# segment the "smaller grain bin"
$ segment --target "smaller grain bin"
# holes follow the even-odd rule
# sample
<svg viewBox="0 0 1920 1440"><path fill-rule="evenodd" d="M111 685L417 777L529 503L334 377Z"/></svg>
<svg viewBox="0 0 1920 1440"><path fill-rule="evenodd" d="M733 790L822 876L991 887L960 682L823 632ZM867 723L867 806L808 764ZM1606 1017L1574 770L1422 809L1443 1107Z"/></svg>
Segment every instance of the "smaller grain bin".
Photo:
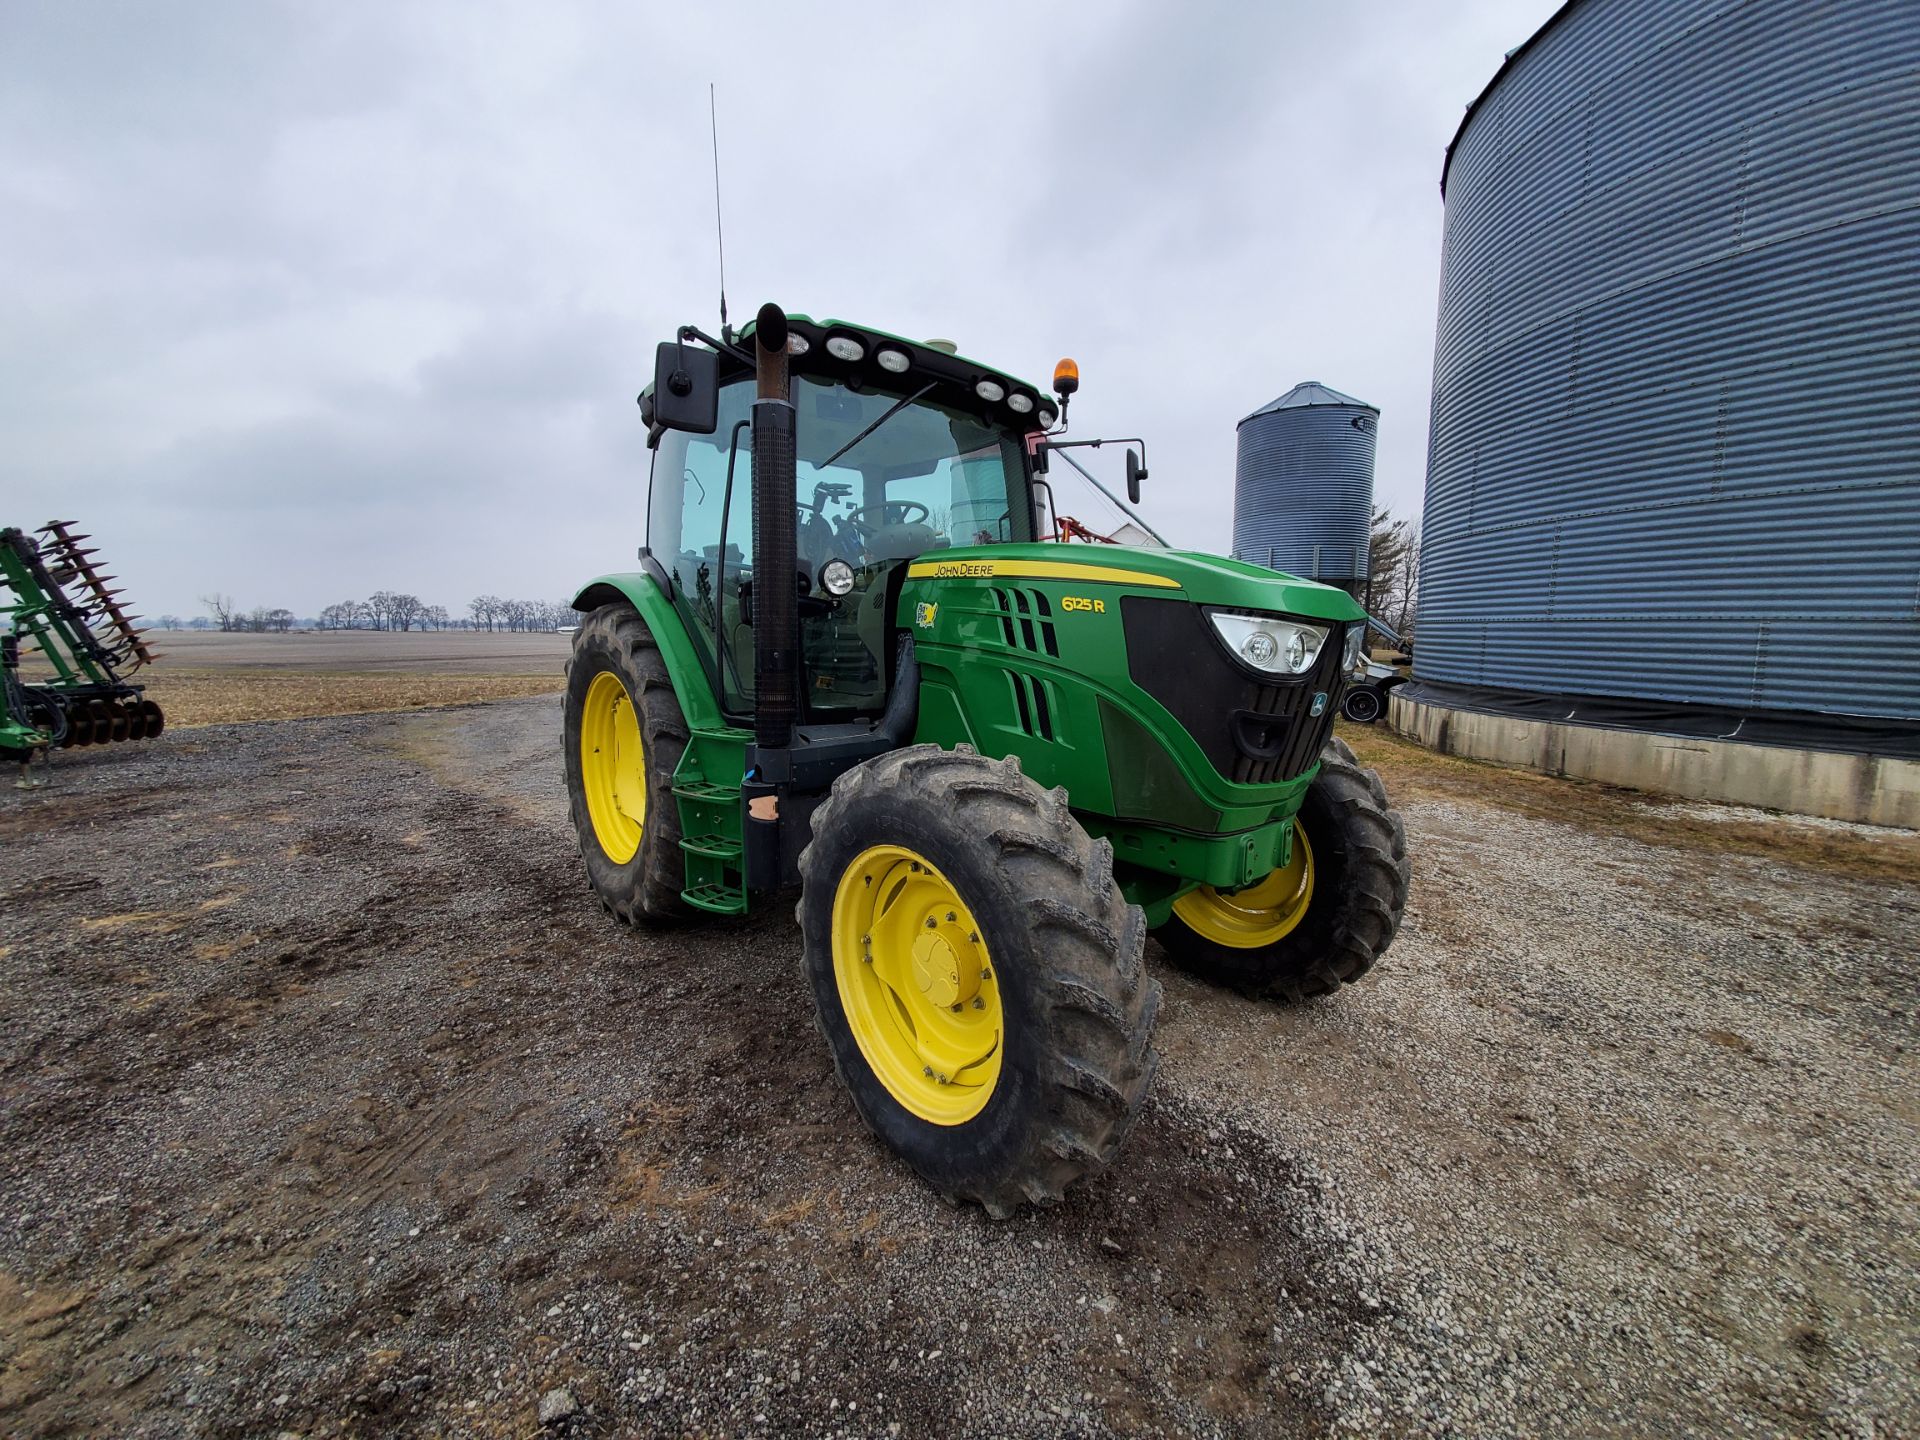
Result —
<svg viewBox="0 0 1920 1440"><path fill-rule="evenodd" d="M1233 557L1337 586L1357 594L1365 585L1372 505L1374 460L1379 412L1374 406L1309 380L1239 422L1238 430L1233 543Z"/></svg>

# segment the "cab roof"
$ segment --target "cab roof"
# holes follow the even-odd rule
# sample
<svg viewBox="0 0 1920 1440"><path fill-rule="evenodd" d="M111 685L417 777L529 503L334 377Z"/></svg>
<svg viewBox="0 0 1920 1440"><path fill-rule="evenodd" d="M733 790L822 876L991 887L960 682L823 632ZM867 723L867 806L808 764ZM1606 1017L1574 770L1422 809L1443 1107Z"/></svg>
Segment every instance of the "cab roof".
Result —
<svg viewBox="0 0 1920 1440"><path fill-rule="evenodd" d="M834 377L854 376L898 385L900 378L881 369L875 357L882 346L905 349L912 365L907 375L919 374L964 391L971 408L990 410L998 423L1026 430L1046 428L1059 410L1059 402L1042 388L1008 372L911 338L836 318L817 320L803 314L788 315L789 331L806 341L806 354L794 358L794 367L805 374ZM979 396L975 386L988 379L999 384L1007 396L1024 395L1034 403L1024 414L1016 411L1005 398L990 403ZM859 341L865 353L858 361L842 361L827 353L826 342L838 334ZM757 321L750 321L735 334L736 343L747 345L755 334Z"/></svg>

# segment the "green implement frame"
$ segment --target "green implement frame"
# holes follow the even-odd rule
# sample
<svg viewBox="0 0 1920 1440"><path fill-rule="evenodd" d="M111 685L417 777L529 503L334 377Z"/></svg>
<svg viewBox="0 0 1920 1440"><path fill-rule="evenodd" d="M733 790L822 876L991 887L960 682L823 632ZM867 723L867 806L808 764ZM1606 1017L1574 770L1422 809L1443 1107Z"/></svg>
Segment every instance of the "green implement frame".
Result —
<svg viewBox="0 0 1920 1440"><path fill-rule="evenodd" d="M72 532L72 522L52 521L32 535L15 528L0 529L0 757L22 761L54 748L158 737L165 724L159 706L123 677L157 658L110 586L113 577L100 575L84 535ZM29 676L22 673L22 655L38 655L49 673Z"/></svg>

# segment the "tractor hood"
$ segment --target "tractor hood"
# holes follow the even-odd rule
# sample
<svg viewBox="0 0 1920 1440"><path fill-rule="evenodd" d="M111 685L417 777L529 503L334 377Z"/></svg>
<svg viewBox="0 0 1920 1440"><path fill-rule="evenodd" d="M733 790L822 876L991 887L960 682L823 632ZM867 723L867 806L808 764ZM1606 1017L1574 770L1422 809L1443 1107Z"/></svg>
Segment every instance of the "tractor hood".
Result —
<svg viewBox="0 0 1920 1440"><path fill-rule="evenodd" d="M1020 579L1068 582L1083 580L1109 594L1111 585L1200 605L1284 614L1336 622L1351 622L1365 618L1365 610L1343 590L1266 568L1205 553L1155 548L1034 543L955 548L926 552L912 562L908 573L910 581Z"/></svg>

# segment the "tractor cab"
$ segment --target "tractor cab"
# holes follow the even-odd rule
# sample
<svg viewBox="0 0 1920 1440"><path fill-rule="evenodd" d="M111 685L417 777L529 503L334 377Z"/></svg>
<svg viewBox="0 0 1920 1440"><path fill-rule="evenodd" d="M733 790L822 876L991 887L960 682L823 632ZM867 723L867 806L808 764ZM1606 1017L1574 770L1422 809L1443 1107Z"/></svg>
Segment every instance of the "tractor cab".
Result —
<svg viewBox="0 0 1920 1440"><path fill-rule="evenodd" d="M1057 404L1030 385L963 359L941 345L918 343L839 322L789 316L787 397L793 406L794 478L786 501L794 512L794 573L784 581L796 591L800 625L802 720L849 720L882 712L889 692L892 619L908 563L932 551L1035 539L1036 519L1029 476L1031 444L1056 418ZM754 594L774 581L755 570L756 501L751 412L756 399L753 324L712 353L712 429L669 428L659 422L658 384L642 396L654 446L648 513L648 548L671 580L669 591L715 682L715 694L728 714L745 717L754 711Z"/></svg>

